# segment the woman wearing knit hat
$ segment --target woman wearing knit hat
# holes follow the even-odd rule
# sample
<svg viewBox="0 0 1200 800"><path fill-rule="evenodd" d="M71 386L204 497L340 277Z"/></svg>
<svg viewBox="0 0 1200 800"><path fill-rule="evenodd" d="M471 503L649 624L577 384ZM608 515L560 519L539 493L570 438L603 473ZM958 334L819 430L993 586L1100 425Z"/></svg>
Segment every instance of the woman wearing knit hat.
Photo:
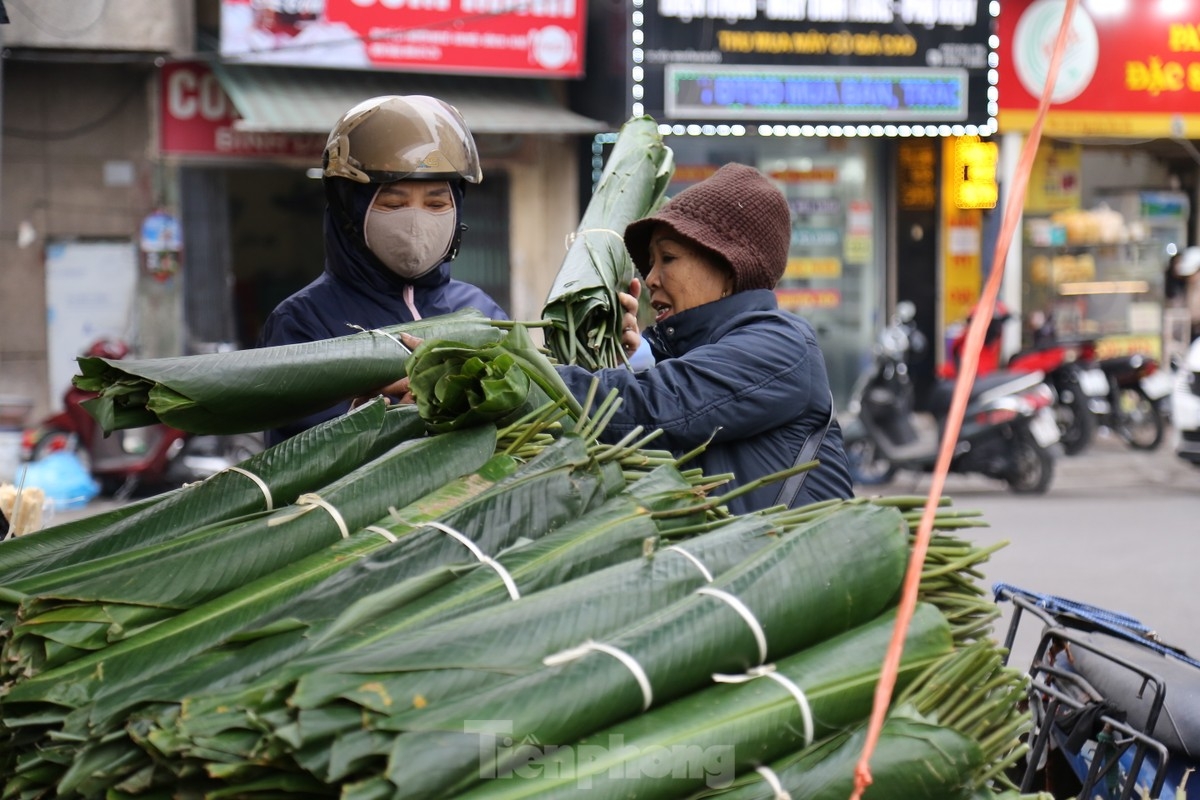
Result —
<svg viewBox="0 0 1200 800"><path fill-rule="evenodd" d="M616 441L638 426L664 431L656 443L680 455L708 443L698 461L706 475L734 474L726 490L815 458L820 466L780 485L768 485L730 501L730 510L739 514L783 503L796 506L825 499L852 497L852 484L833 407L824 359L810 324L778 307L773 290L786 267L791 231L790 211L784 195L759 170L740 164L727 164L703 181L679 193L656 214L628 225L624 235L626 246L643 279L656 315L654 325L645 331L657 364L639 373L621 367L593 372L567 365L558 370L574 394L583 399L597 377L600 397L615 388L623 402L604 434ZM626 350L637 349L636 316L627 313ZM636 280L624 302L634 309L641 289Z"/></svg>
<svg viewBox="0 0 1200 800"><path fill-rule="evenodd" d="M784 195L759 171L741 164L727 164L703 181L681 192L652 216L629 224L624 233L625 244L643 279L656 315L655 324L639 335L636 312L641 285L637 279L621 298L626 310L622 342L631 356L647 339L656 364L640 372L621 367L590 372L574 365L556 367L569 388L582 402L597 379L599 397L616 390L623 401L602 434L607 441L618 441L639 426L663 431L655 442L680 455L705 447L697 460L705 475L735 475L724 491L815 459L819 466L776 485L768 485L729 500L729 511L740 514L778 505L798 506L821 500L852 497L852 483L834 410L824 358L809 323L778 308L773 289L785 270L791 234L790 212ZM407 378L384 390L408 400ZM415 348L420 341L402 334L403 343Z"/></svg>

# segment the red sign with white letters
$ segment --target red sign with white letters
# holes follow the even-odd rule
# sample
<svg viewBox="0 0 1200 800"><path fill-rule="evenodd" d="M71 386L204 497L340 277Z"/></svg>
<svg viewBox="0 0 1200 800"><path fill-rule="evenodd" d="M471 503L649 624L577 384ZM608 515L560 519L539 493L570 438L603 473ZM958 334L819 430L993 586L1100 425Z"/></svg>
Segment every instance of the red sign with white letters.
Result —
<svg viewBox="0 0 1200 800"><path fill-rule="evenodd" d="M363 69L377 68L465 74L571 78L583 76L583 48L585 28L585 0L222 0L221 52L225 57L236 56L241 63L264 63Z"/></svg>
<svg viewBox="0 0 1200 800"><path fill-rule="evenodd" d="M163 66L160 77L160 152L166 155L191 155L258 158L265 157L310 157L319 160L326 141L325 135L238 131L233 128L237 113L232 102L209 67L198 63L172 63Z"/></svg>

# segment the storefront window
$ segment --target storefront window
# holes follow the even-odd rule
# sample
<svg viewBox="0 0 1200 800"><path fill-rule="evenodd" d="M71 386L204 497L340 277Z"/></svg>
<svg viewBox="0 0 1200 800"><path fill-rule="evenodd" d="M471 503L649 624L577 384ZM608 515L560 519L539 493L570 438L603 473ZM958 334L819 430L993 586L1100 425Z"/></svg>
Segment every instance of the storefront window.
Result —
<svg viewBox="0 0 1200 800"><path fill-rule="evenodd" d="M824 353L836 404L844 406L861 367L863 354L870 352L876 312L883 305L885 212L882 192L880 142L864 139L746 137L742 138L674 137L667 141L675 153L676 174L668 193L675 194L731 160L752 165L773 178L788 199L792 214L792 241L787 268L776 290L780 305L812 323Z"/></svg>

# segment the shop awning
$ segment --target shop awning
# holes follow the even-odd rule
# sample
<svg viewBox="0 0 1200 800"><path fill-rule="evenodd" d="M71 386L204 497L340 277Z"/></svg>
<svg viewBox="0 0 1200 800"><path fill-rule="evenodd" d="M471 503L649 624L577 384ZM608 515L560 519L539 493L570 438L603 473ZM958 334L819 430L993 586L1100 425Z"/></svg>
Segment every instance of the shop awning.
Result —
<svg viewBox="0 0 1200 800"><path fill-rule="evenodd" d="M553 98L550 85L539 79L492 78L260 66L217 64L212 65L215 74L241 116L234 128L250 131L327 134L343 113L366 98L386 94L422 94L434 96L456 106L474 134L590 134L608 130L610 126L567 110Z"/></svg>

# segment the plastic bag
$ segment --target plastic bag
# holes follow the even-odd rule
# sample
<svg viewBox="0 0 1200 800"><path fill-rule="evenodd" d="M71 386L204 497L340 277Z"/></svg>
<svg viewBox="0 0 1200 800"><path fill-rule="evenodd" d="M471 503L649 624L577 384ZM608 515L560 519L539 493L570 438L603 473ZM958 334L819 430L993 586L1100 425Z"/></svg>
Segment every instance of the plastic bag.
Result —
<svg viewBox="0 0 1200 800"><path fill-rule="evenodd" d="M51 453L36 461L19 468L14 483L18 486L29 488L34 487L42 489L49 505L57 511L84 507L100 493L99 483L91 476L83 463L76 454L64 451Z"/></svg>

